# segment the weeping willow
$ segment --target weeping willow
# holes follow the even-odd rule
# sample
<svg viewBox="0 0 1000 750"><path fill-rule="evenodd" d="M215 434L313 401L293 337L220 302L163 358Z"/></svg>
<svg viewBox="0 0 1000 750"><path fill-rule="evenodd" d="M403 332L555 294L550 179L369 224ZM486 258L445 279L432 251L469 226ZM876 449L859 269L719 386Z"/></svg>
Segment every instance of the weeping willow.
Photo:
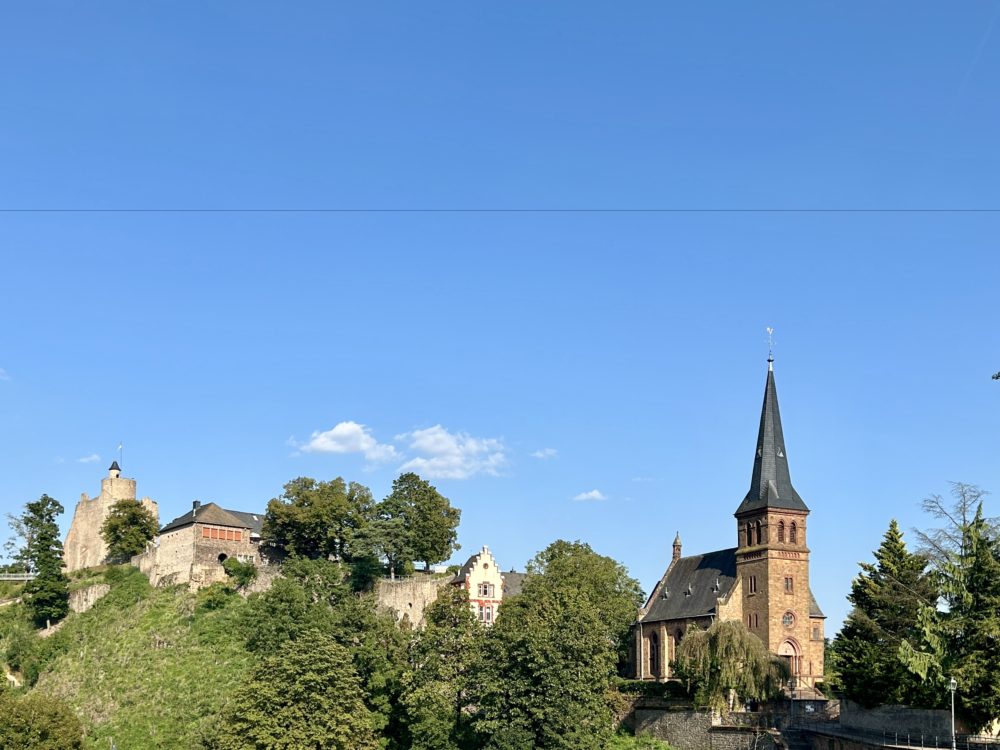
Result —
<svg viewBox="0 0 1000 750"><path fill-rule="evenodd" d="M716 621L707 630L689 629L678 646L675 667L677 675L686 682L689 691L693 691L698 704L718 709L732 708L736 700L767 700L778 695L790 675L786 661L771 655L759 638L751 633L738 621Z"/></svg>

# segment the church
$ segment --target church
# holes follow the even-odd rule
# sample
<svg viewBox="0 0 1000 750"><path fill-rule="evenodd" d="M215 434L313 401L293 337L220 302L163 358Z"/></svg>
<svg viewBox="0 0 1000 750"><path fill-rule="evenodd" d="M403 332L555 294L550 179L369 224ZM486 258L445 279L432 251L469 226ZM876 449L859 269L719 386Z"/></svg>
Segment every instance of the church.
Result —
<svg viewBox="0 0 1000 750"><path fill-rule="evenodd" d="M662 681L670 679L675 650L689 627L707 628L714 620L739 620L769 648L770 652L788 660L796 695L805 695L823 679L824 655L824 617L809 587L808 508L791 483L774 376L773 359L770 355L750 488L736 510L736 547L684 557L679 533L674 540L672 560L638 614L635 630L635 676L639 679Z"/></svg>

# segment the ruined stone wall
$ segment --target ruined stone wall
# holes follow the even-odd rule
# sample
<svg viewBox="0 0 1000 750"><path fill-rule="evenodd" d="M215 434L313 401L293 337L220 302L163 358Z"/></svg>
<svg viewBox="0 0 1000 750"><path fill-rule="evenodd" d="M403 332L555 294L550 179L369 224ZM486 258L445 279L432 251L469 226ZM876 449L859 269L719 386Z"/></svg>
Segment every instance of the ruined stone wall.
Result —
<svg viewBox="0 0 1000 750"><path fill-rule="evenodd" d="M424 623L425 608L435 601L441 589L448 584L449 579L445 577L436 578L426 575L416 575L412 577L393 580L381 579L376 588L377 606L381 609L390 612L398 622L405 616L414 627L421 627Z"/></svg>
<svg viewBox="0 0 1000 750"><path fill-rule="evenodd" d="M95 603L105 596L110 590L110 585L102 583L100 584L95 584L69 593L69 607L72 612L77 613L82 613L87 611L93 607Z"/></svg>
<svg viewBox="0 0 1000 750"><path fill-rule="evenodd" d="M103 564L107 556L107 546L101 535L101 529L115 504L121 500L136 500L136 480L116 476L114 471L101 481L101 493L92 499L84 492L75 509L73 518L64 543L64 563L68 572ZM158 519L158 505L151 499L145 496L139 502Z"/></svg>

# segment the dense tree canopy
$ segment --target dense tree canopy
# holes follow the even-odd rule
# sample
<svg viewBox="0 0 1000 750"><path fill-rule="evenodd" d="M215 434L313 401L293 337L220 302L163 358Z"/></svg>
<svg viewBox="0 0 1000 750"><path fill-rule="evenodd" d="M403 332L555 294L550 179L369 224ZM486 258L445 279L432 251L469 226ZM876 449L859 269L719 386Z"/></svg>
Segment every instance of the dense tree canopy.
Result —
<svg viewBox="0 0 1000 750"><path fill-rule="evenodd" d="M157 534L158 524L156 516L136 499L123 499L114 504L101 529L101 534L108 547L108 561L114 563L127 562L131 557L143 553L147 543Z"/></svg>
<svg viewBox="0 0 1000 750"><path fill-rule="evenodd" d="M68 580L62 572L62 559L63 549L56 519L63 511L62 504L45 494L37 500L26 504L24 514L12 521L25 542L16 557L30 570L36 573L36 578L25 585L24 602L36 626L41 626L61 620L68 612Z"/></svg>
<svg viewBox="0 0 1000 750"><path fill-rule="evenodd" d="M7 750L75 750L82 747L84 734L82 725L68 705L56 698L38 692L18 698L14 697L4 685L0 685L0 748Z"/></svg>
<svg viewBox="0 0 1000 750"><path fill-rule="evenodd" d="M264 658L254 667L247 682L233 694L230 704L213 734L202 741L208 750L299 750L303 748L327 748L331 750L374 750L379 747L371 714L363 701L361 685L348 650L328 636L312 630L284 644L275 655Z"/></svg>
<svg viewBox="0 0 1000 750"><path fill-rule="evenodd" d="M934 705L942 700L939 691L929 686L905 666L898 654L900 643L920 638L919 617L921 609L936 607L938 595L924 556L910 553L907 549L897 522L893 519L875 556L875 563L861 563L861 573L854 579L849 599L853 607L836 641L836 663L839 671L840 687L848 698L868 707L883 704Z"/></svg>
<svg viewBox="0 0 1000 750"><path fill-rule="evenodd" d="M330 558L349 561L364 551L357 548L357 541L373 515L374 504L369 488L354 482L349 484L339 477L330 481L319 481L306 477L300 477L285 484L283 495L268 502L264 524L264 536L287 554L310 558Z"/></svg>

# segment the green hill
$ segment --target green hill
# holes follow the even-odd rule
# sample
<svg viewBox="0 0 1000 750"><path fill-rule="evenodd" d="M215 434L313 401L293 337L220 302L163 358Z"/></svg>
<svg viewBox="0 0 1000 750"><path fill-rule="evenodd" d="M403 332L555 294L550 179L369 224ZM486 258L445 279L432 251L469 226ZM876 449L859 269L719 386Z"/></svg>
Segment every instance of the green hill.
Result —
<svg viewBox="0 0 1000 750"><path fill-rule="evenodd" d="M203 732L226 731L215 723L229 691L239 684L251 662L235 619L244 604L243 598L210 590L197 595L180 588L152 589L140 571L127 567L110 569L99 576L112 585L111 591L87 613L70 615L58 632L44 640L27 632L17 605L0 609L1 644L34 692L43 692L66 700L84 723L87 731L86 747L107 750L112 739L119 750L145 750L155 748L191 749Z"/></svg>

